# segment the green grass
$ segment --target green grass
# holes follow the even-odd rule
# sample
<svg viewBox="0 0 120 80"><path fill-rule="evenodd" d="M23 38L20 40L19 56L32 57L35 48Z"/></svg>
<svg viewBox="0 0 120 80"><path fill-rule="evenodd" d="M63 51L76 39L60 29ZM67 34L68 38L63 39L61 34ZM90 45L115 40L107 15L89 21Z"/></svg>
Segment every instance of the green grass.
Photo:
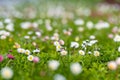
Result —
<svg viewBox="0 0 120 80"><path fill-rule="evenodd" d="M0 63L0 69L6 66L7 62L9 67L13 70L14 74L13 78L10 80L53 80L53 76L58 73L63 75L65 76L67 80L114 80L119 80L120 78L119 69L114 71L108 69L107 64L109 61L114 60L118 57L120 56L120 54L117 50L120 44L120 43L118 43L116 44L113 40L108 38L108 34L111 33L112 28L117 24L111 24L110 22L110 28L100 30L94 29L90 30L86 28L86 25L80 26L84 28L84 30L83 32L79 32L78 30L78 26L75 25L74 22L75 19L81 18L81 17L77 16L73 10L73 14L75 15L75 18L71 19L68 19L68 23L66 24L62 24L61 22L61 18L57 18L57 19L53 17L51 18L47 17L41 18L43 21L44 23L46 19L50 19L52 22L56 22L58 24L56 25L51 25L53 26L53 30L51 31L47 31L45 27L45 24L39 25L37 31L42 30L43 32L41 37L36 39L37 40L27 39L29 40L24 39L24 36L28 34L27 33L28 31L32 31L35 32L36 30L37 29L33 29L33 28L25 30L20 27L20 23L25 21L29 21L33 22L38 20L40 18L38 17L34 19L25 19L13 18L15 27L15 31L10 33L13 36L6 38L8 39L2 40L0 38L0 54L4 56L4 61ZM56 50L55 46L52 43L54 42L51 40L47 40L49 41L43 42L42 39L46 36L52 36L57 28L60 38L61 39L65 41L65 45L64 46L68 52L68 55L64 56L61 56ZM40 61L37 63L36 64L27 60L27 56L23 54L19 54L17 51L17 49L13 48L13 46L15 42L19 43L20 44L22 48L31 50L32 51L37 48L32 45L32 42L36 42L38 47L41 51L41 52L37 54L35 53L31 54L40 58ZM89 50L93 52L95 50L99 48L100 48L99 53L100 51L100 56L96 57L92 54L87 54L87 53L83 56L82 56L78 54L78 50L82 50L81 45L83 41L89 39L90 34L91 35L95 35L98 41L99 42L91 47L88 47ZM79 75L75 76L71 73L70 68L70 64L74 62L77 62L81 64L82 68L82 72ZM48 61L51 60L57 60L61 63L60 64L59 68L55 71L51 71L48 67ZM83 17L82 18L85 22L85 25L87 21L92 21L95 23L101 20L107 21L108 18L106 17L99 17L93 18L92 16L88 17L81 16ZM81 46L77 49L75 49L74 53L70 53L74 50L71 48L70 47L70 43L73 41L75 41L75 37L79 35L80 39L78 42L80 45ZM71 36L66 36L63 32L64 29L69 29L70 27L73 31ZM9 53L12 54L15 58L14 60L10 60L5 56ZM4 80L3 79L0 75L0 80ZM8 41L11 37L12 41ZM5 19L1 19L2 22ZM9 50L12 50L12 52L9 52ZM119 24L118 22L118 26L120 26ZM32 37L34 34L31 35L31 36ZM20 35L20 36L17 35L21 34ZM11 62L9 63L8 62L9 61Z"/></svg>

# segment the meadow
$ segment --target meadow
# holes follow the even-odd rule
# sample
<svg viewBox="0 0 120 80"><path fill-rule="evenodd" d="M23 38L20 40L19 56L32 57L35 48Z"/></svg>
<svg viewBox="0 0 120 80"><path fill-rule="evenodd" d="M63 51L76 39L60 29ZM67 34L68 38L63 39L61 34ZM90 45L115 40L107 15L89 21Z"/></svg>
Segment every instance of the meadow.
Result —
<svg viewBox="0 0 120 80"><path fill-rule="evenodd" d="M94 80L119 80L120 78L120 21L120 6L115 4L110 5L106 3L96 3L96 0L95 3L89 4L85 3L88 5L97 4L93 6L86 7L86 5L81 7L81 5L76 1L70 2L66 5L62 0L60 4L50 2L44 3L39 6L38 4L33 6L29 4L21 6L25 8L21 8L18 5L16 10L12 6L7 12L6 10L0 13L1 18L0 19L0 80Z"/></svg>

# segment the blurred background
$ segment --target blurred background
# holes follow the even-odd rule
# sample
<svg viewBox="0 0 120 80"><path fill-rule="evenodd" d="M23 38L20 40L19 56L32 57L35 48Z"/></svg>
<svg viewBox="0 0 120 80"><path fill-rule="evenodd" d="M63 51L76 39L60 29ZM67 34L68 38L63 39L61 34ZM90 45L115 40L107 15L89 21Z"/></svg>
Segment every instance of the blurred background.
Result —
<svg viewBox="0 0 120 80"><path fill-rule="evenodd" d="M112 13L120 10L120 0L0 0L0 15L1 19L3 17L9 17L26 18L30 18L43 17L47 17L45 16L50 17L51 15L51 17L55 16L53 17L59 17L64 14L65 14L67 10L67 14L72 15L74 14L72 13L79 13L79 15L83 15L88 16L92 15L96 16L96 15L98 16L102 14L105 14L109 9L110 14L112 11Z"/></svg>

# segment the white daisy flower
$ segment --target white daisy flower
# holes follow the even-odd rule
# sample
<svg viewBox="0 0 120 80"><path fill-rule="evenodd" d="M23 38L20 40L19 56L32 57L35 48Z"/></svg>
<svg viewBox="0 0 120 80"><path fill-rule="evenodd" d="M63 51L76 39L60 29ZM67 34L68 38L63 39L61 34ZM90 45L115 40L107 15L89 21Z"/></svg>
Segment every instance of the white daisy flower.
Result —
<svg viewBox="0 0 120 80"><path fill-rule="evenodd" d="M2 35L1 37L0 35L0 39L3 39L1 40L8 38L4 35Z"/></svg>
<svg viewBox="0 0 120 80"><path fill-rule="evenodd" d="M89 38L93 40L94 38L95 40L95 36L93 35L92 34Z"/></svg>
<svg viewBox="0 0 120 80"><path fill-rule="evenodd" d="M19 53L25 53L25 49L21 48L18 48L17 51Z"/></svg>
<svg viewBox="0 0 120 80"><path fill-rule="evenodd" d="M6 23L12 23L12 20L8 18L7 18L3 21Z"/></svg>
<svg viewBox="0 0 120 80"><path fill-rule="evenodd" d="M88 29L92 29L94 26L93 22L89 21L86 23L86 25Z"/></svg>
<svg viewBox="0 0 120 80"><path fill-rule="evenodd" d="M10 36L10 32L5 32L4 35L6 36Z"/></svg>
<svg viewBox="0 0 120 80"><path fill-rule="evenodd" d="M91 46L98 42L97 40L92 40L86 45Z"/></svg>
<svg viewBox="0 0 120 80"><path fill-rule="evenodd" d="M14 24L12 23L10 23L6 25L6 29L9 31L14 31Z"/></svg>
<svg viewBox="0 0 120 80"><path fill-rule="evenodd" d="M64 50L63 49L60 53L62 56L67 55L68 52Z"/></svg>
<svg viewBox="0 0 120 80"><path fill-rule="evenodd" d="M31 24L30 22L24 22L20 24L22 29L26 29L30 28Z"/></svg>
<svg viewBox="0 0 120 80"><path fill-rule="evenodd" d="M41 36L41 32L35 32L35 33L39 38Z"/></svg>
<svg viewBox="0 0 120 80"><path fill-rule="evenodd" d="M118 47L118 52L120 52L120 47Z"/></svg>
<svg viewBox="0 0 120 80"><path fill-rule="evenodd" d="M109 61L107 65L110 70L116 70L117 66L116 62L112 61L110 61L110 63Z"/></svg>
<svg viewBox="0 0 120 80"><path fill-rule="evenodd" d="M27 34L28 34L30 35L34 33L31 31L30 30Z"/></svg>
<svg viewBox="0 0 120 80"><path fill-rule="evenodd" d="M64 45L64 41L63 40L59 40L59 44L62 45Z"/></svg>
<svg viewBox="0 0 120 80"><path fill-rule="evenodd" d="M48 31L52 31L53 29L51 25L50 24L46 24L46 28Z"/></svg>
<svg viewBox="0 0 120 80"><path fill-rule="evenodd" d="M61 51L62 46L58 45L57 47L56 45L56 51Z"/></svg>
<svg viewBox="0 0 120 80"><path fill-rule="evenodd" d="M84 30L84 28L83 27L79 27L78 30L79 32L83 32Z"/></svg>
<svg viewBox="0 0 120 80"><path fill-rule="evenodd" d="M78 19L74 21L74 24L77 25L83 25L84 23L85 22L81 19Z"/></svg>
<svg viewBox="0 0 120 80"><path fill-rule="evenodd" d="M33 53L40 53L40 50L39 49L35 49L34 51L33 49Z"/></svg>
<svg viewBox="0 0 120 80"><path fill-rule="evenodd" d="M102 29L111 27L110 26L110 24L106 22L102 22L104 21L100 22L99 22L95 24L95 28L99 30Z"/></svg>
<svg viewBox="0 0 120 80"><path fill-rule="evenodd" d="M1 76L5 79L11 79L13 77L13 73L12 69L8 67L5 67L1 69Z"/></svg>
<svg viewBox="0 0 120 80"><path fill-rule="evenodd" d="M52 70L57 70L60 64L59 62L55 60L52 60L48 62L48 67Z"/></svg>
<svg viewBox="0 0 120 80"><path fill-rule="evenodd" d="M100 56L100 52L98 51L94 51L94 56L97 56L95 57Z"/></svg>
<svg viewBox="0 0 120 80"><path fill-rule="evenodd" d="M66 79L63 75L59 74L57 74L54 76L54 80L66 80Z"/></svg>
<svg viewBox="0 0 120 80"><path fill-rule="evenodd" d="M53 36L55 37L59 37L59 34L58 33L54 33Z"/></svg>
<svg viewBox="0 0 120 80"><path fill-rule="evenodd" d="M36 36L32 36L32 38L34 41L37 37Z"/></svg>
<svg viewBox="0 0 120 80"><path fill-rule="evenodd" d="M30 61L33 61L34 57L33 55L28 55L27 59Z"/></svg>
<svg viewBox="0 0 120 80"><path fill-rule="evenodd" d="M34 22L33 21L32 26L33 28L37 28L38 27L38 23Z"/></svg>
<svg viewBox="0 0 120 80"><path fill-rule="evenodd" d="M118 57L115 62L116 62L117 65L120 65L120 57Z"/></svg>
<svg viewBox="0 0 120 80"><path fill-rule="evenodd" d="M120 42L120 36L118 35L117 34L114 38L115 43L116 42Z"/></svg>
<svg viewBox="0 0 120 80"><path fill-rule="evenodd" d="M85 52L83 50L79 50L79 54L81 55L85 55Z"/></svg>
<svg viewBox="0 0 120 80"><path fill-rule="evenodd" d="M76 62L77 63L73 63L70 65L70 69L73 74L76 75L80 74L82 70L82 66L80 64Z"/></svg>
<svg viewBox="0 0 120 80"><path fill-rule="evenodd" d="M59 46L60 45L58 41L55 41L54 44L54 46Z"/></svg>
<svg viewBox="0 0 120 80"><path fill-rule="evenodd" d="M24 36L25 39L30 39L30 36Z"/></svg>
<svg viewBox="0 0 120 80"><path fill-rule="evenodd" d="M89 50L88 54L92 54L91 50L90 52Z"/></svg>
<svg viewBox="0 0 120 80"><path fill-rule="evenodd" d="M71 42L71 43L70 47L73 48L78 48L79 46L80 45L76 42Z"/></svg>
<svg viewBox="0 0 120 80"><path fill-rule="evenodd" d="M30 50L25 50L25 54L28 55L30 55L31 51L30 53Z"/></svg>
<svg viewBox="0 0 120 80"><path fill-rule="evenodd" d="M55 41L59 40L59 37L55 36L53 36L52 35L51 40L57 40Z"/></svg>

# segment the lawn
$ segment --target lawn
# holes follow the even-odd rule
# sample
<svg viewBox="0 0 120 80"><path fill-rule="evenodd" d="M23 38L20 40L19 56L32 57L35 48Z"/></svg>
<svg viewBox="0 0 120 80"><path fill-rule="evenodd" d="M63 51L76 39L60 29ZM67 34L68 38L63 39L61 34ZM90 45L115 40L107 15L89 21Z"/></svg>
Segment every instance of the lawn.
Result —
<svg viewBox="0 0 120 80"><path fill-rule="evenodd" d="M105 3L94 0L91 3L89 0L81 1L74 0L69 1L65 0L58 1L56 0L46 1L40 0L40 2L22 4L13 6L16 8L9 7L11 8L7 9L0 7L1 12L0 13L0 71L0 80L94 80L119 80L120 78L120 20L120 6L118 5Z"/></svg>

